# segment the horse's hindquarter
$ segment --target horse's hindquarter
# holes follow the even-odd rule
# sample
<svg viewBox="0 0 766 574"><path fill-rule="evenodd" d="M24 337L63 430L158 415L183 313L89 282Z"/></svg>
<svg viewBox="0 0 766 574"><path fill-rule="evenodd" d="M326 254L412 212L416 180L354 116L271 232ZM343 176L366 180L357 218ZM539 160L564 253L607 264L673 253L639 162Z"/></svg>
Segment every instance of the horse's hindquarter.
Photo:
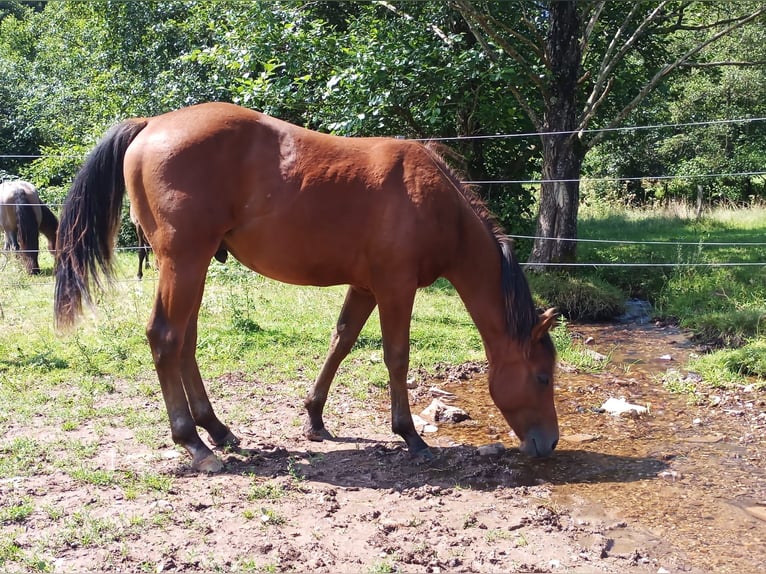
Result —
<svg viewBox="0 0 766 574"><path fill-rule="evenodd" d="M133 207L155 250L165 248L156 241L177 241L187 232L208 237L208 249L215 251L221 240L230 252L245 265L267 276L290 283L319 285L348 284L370 287L374 273L405 272L420 283L430 283L439 273L438 226L450 223L426 212L432 209L435 200L422 190L429 185L416 171L429 170L429 165L423 166L423 151L413 142L368 138L342 138L315 133L242 108L217 104L188 109L155 118L139 136L126 157L126 178ZM173 220L173 237L154 233L160 222ZM178 228L187 221L190 229L185 232Z"/></svg>

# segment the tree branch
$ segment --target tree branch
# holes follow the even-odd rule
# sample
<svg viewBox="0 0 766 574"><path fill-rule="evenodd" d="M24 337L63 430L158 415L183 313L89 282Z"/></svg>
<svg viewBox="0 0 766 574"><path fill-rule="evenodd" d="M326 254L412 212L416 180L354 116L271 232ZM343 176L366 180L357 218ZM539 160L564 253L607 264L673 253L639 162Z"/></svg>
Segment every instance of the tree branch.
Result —
<svg viewBox="0 0 766 574"><path fill-rule="evenodd" d="M696 68L719 67L729 66L740 67L757 67L766 66L766 60L759 60L757 61L725 61L703 62L685 62L679 67L686 68Z"/></svg>
<svg viewBox="0 0 766 574"><path fill-rule="evenodd" d="M589 20L584 29L584 32L581 41L580 51L582 56L582 60L585 61L588 48L589 48L591 36L602 11L606 4L606 0L600 0L592 11Z"/></svg>
<svg viewBox="0 0 766 574"><path fill-rule="evenodd" d="M705 48L736 29L741 27L766 13L766 5L747 16L737 19L733 19L733 23L714 34L688 51L675 61L666 65L660 70L656 74L606 127L607 130L618 126L644 99L656 86L672 72L686 63ZM607 131L600 131L587 143L591 147L604 137ZM585 125L581 123L581 130Z"/></svg>
<svg viewBox="0 0 766 574"><path fill-rule="evenodd" d="M530 81L538 90L545 101L548 97L548 93L540 77L533 73L533 65L508 43L503 37L499 35L492 24L495 20L483 16L469 0L450 0L450 4L459 12L468 25L470 30L489 57L496 62L496 55L487 41L487 37L496 43L502 51L520 66ZM534 125L539 129L542 124L539 117L527 98L523 95L515 85L508 85L509 89ZM514 33L514 37L519 37L518 33ZM533 53L538 54L537 48ZM527 43L531 42L526 38Z"/></svg>
<svg viewBox="0 0 766 574"><path fill-rule="evenodd" d="M631 36L627 38L621 47L617 49L618 43L639 10L639 3L634 4L631 10L625 18L609 45L603 57L599 71L594 81L593 87L588 97L579 123L582 130L594 115L597 108L604 99L605 84L609 85L607 81L618 64L643 34L650 24L661 15L663 9L668 2L664 0L652 12L648 14L635 30Z"/></svg>
<svg viewBox="0 0 766 574"><path fill-rule="evenodd" d="M376 0L375 3L385 8L399 16L409 21L414 20L414 18L409 14L400 10L395 6L384 0ZM438 37L446 44L450 46L452 45L452 41L447 34L444 33L439 27L434 24L429 25L429 27L434 33Z"/></svg>

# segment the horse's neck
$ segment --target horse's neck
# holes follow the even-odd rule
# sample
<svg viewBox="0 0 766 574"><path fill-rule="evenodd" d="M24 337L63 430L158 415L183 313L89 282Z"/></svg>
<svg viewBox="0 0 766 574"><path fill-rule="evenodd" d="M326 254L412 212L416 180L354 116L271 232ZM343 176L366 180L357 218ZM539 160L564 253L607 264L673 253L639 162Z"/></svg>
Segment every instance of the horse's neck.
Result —
<svg viewBox="0 0 766 574"><path fill-rule="evenodd" d="M456 259L447 277L456 289L474 322L482 338L489 362L508 345L509 338L501 276L501 254L497 242L482 224L470 225L470 229L465 232L459 255Z"/></svg>

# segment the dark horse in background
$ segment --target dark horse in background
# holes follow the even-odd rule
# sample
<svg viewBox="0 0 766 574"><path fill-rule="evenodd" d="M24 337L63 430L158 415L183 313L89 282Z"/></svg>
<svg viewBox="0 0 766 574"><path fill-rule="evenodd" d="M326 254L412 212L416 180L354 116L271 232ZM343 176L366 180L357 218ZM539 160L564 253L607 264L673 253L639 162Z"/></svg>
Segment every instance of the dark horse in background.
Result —
<svg viewBox="0 0 766 574"><path fill-rule="evenodd" d="M240 440L215 416L196 361L199 312L209 260L222 247L249 268L265 276L293 284L324 286L343 284L350 285L331 339L328 355L304 403L308 413L303 434L314 441L332 437L323 424L323 411L332 379L374 308L378 306L390 390L392 430L403 438L412 454L432 456L412 421L406 384L409 361L410 323L416 290L446 276L459 293L482 337L489 364L489 389L494 402L521 441L521 451L533 456L548 456L560 437L552 387L556 355L548 330L556 319L552 309L538 316L527 282L506 237L472 191L464 186L435 152L419 142L382 138L346 138L317 133L232 104L212 103L190 107L151 118L129 119L113 127L95 147L73 182L60 219L54 310L59 328L73 324L101 276L112 274L114 239L126 190L135 214L154 251L159 272L155 304L146 330L169 419L173 441L189 451L194 469L215 473L224 465L198 435L197 427L205 428L216 447L235 446Z"/></svg>
<svg viewBox="0 0 766 574"><path fill-rule="evenodd" d="M28 273L33 274L40 274L40 269L38 260L39 248L39 234L43 234L48 240L48 250L55 255L58 221L56 217L48 207L42 203L35 186L30 183L19 180L0 182L0 226L3 230L5 236L4 249L8 251L17 251Z"/></svg>

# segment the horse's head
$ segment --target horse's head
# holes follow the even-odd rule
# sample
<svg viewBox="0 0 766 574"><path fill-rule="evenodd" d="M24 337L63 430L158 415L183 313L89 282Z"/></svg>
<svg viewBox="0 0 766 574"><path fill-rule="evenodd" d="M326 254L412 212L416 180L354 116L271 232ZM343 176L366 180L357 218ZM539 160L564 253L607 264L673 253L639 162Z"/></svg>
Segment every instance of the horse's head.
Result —
<svg viewBox="0 0 766 574"><path fill-rule="evenodd" d="M515 348L508 351L504 357L499 357L490 364L489 381L489 390L494 402L510 426L521 441L520 450L529 456L544 457L550 455L555 448L559 438L559 432L553 392L553 380L556 358L555 348L548 331L556 319L555 309L550 309L541 315L531 334L530 340L524 343L525 348L519 349L520 344L516 342L511 343Z"/></svg>

